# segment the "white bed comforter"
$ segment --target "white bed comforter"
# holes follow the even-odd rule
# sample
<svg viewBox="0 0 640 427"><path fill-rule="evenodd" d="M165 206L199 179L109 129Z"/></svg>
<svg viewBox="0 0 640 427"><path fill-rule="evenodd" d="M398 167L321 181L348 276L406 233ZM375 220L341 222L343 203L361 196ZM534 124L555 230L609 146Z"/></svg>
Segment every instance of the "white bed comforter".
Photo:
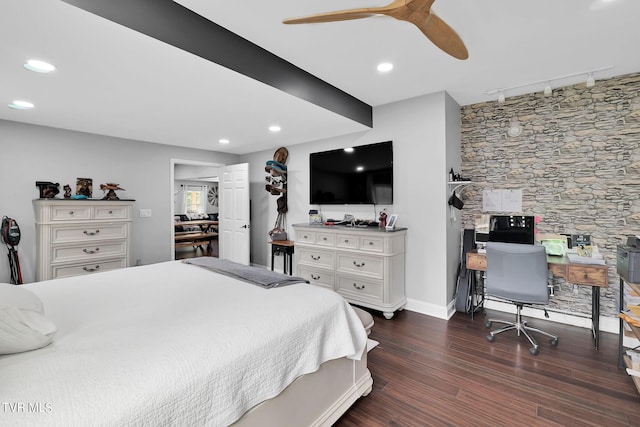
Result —
<svg viewBox="0 0 640 427"><path fill-rule="evenodd" d="M109 425L164 426L230 425L255 404L277 395L300 375L313 372L325 361L346 356L358 360L366 345L366 335L357 316L346 302L333 292L304 283L268 290L180 262L169 262L154 265L24 285L42 298L47 317L57 324L59 330L52 344L45 348L20 354L0 356L0 425L75 426Z"/></svg>

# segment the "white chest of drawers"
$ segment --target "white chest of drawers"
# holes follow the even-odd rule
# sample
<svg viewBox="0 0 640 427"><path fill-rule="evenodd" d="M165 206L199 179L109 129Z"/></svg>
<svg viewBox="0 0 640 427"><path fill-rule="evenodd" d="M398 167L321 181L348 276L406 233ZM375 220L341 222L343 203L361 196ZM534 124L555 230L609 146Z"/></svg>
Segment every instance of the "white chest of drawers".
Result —
<svg viewBox="0 0 640 427"><path fill-rule="evenodd" d="M342 226L331 227L302 224L296 224L292 226L296 232L297 260L296 265L297 275L309 280L312 284L329 288L339 293L346 299L355 304L382 311L385 317L390 319L396 310L402 309L406 305L405 284L405 247L406 229L389 232L383 230L367 228L350 228Z"/></svg>
<svg viewBox="0 0 640 427"><path fill-rule="evenodd" d="M73 276L128 267L132 265L132 256L131 245L132 241L133 201L72 200L60 199L38 199L33 201L36 221L36 281Z"/></svg>

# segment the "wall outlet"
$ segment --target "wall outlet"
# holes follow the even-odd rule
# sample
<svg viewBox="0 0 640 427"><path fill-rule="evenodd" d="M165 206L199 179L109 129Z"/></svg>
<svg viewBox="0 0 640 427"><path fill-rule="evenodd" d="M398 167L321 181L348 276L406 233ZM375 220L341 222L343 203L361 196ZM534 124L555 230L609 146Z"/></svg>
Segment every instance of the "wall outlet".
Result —
<svg viewBox="0 0 640 427"><path fill-rule="evenodd" d="M139 212L139 217L142 218L148 218L152 217L152 213L151 209L140 209Z"/></svg>

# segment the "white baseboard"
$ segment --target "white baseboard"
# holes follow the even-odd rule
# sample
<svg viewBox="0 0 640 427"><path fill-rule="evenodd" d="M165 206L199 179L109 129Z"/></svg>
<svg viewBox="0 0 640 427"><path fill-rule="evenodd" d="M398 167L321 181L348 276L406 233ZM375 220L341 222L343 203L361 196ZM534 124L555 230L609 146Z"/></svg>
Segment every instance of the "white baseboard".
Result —
<svg viewBox="0 0 640 427"><path fill-rule="evenodd" d="M526 307L521 311L524 316L546 320L568 325L591 329L591 319L585 316L568 313L552 311L548 311L549 319L545 318L543 309L530 307ZM408 299L406 309L415 312L446 320L448 320L455 312L455 301L450 302L446 307L435 305L412 299ZM619 334L619 319L605 316L600 316L600 320L599 327L601 332L607 332L615 334ZM510 313L515 315L516 309L515 305L510 303L497 301L487 300L485 303L485 308L492 310ZM623 340L625 347L635 347L640 345L640 341L630 337L625 336Z"/></svg>

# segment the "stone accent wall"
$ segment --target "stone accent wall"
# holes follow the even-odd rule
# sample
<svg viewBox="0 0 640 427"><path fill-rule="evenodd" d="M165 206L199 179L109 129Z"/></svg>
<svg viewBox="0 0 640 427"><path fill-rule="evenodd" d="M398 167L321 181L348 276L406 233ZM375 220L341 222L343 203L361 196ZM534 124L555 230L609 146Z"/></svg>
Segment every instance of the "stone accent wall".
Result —
<svg viewBox="0 0 640 427"><path fill-rule="evenodd" d="M594 87L588 88L583 84L555 89L550 97L539 93L507 98L505 103L487 102L463 107L461 135L462 157L462 174L478 184L466 188L461 195L465 203L461 217L464 228L473 228L476 214L482 213L482 189L523 189L523 215L538 215L541 219L538 229L540 233L589 233L603 255L609 268L609 288L601 289L601 315L617 317L618 277L616 273L616 245L625 243L627 235L640 235L640 73L597 81ZM549 304L551 308L590 315L591 305L591 288L587 286L574 287L556 278L557 291ZM512 121L518 121L523 129L518 137L507 136L507 131Z"/></svg>

